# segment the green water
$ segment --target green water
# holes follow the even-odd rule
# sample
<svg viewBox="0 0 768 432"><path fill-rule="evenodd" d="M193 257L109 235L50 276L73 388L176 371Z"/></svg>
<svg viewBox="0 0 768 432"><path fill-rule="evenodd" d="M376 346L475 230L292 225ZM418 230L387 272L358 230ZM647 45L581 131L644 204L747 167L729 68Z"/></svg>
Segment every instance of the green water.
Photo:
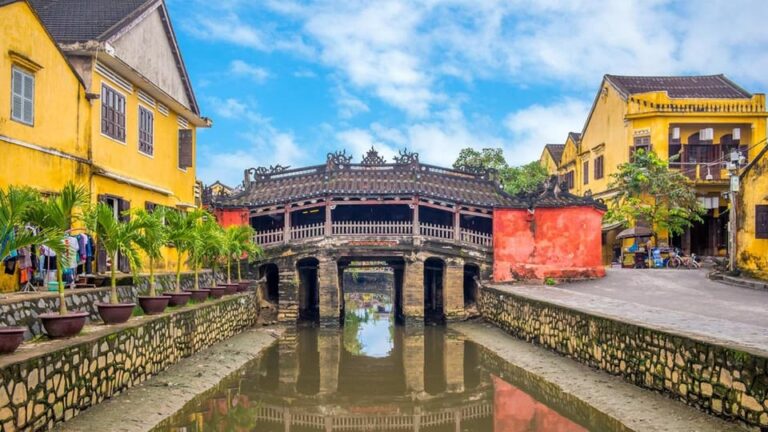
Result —
<svg viewBox="0 0 768 432"><path fill-rule="evenodd" d="M157 427L154 431L399 431L516 431L534 432L625 431L624 427L534 375L504 361L483 347L442 326L430 326L414 329L393 324L390 298L382 295L358 293L346 296L345 326L340 329L320 329L304 326L287 332L259 356L211 390L198 396L177 413Z"/></svg>

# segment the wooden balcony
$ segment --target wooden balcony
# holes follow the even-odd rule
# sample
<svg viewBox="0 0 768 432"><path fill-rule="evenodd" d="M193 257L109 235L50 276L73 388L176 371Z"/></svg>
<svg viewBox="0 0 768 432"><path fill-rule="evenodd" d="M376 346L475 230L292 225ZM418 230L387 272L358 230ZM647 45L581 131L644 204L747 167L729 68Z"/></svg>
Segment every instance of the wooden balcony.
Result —
<svg viewBox="0 0 768 432"><path fill-rule="evenodd" d="M277 229L259 232L254 236L254 242L264 248L268 248L287 243L318 239L326 237L411 237L418 236L426 238L445 240L452 242L469 244L486 248L491 248L493 243L491 234L464 228L457 229L453 226L433 224L422 222L414 223L410 221L366 221L362 222L342 221L335 221L330 224L320 223L297 226L291 226L287 229Z"/></svg>

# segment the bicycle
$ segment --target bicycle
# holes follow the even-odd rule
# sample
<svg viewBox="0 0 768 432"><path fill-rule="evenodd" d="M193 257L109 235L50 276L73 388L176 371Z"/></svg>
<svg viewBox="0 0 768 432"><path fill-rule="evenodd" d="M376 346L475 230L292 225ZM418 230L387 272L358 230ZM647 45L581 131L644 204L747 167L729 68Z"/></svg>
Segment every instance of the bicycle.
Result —
<svg viewBox="0 0 768 432"><path fill-rule="evenodd" d="M666 267L671 269L675 269L679 268L684 267L688 269L697 269L701 267L700 263L697 261L695 253L690 256L686 256L682 254L682 252L677 249L670 252L670 256L667 261Z"/></svg>

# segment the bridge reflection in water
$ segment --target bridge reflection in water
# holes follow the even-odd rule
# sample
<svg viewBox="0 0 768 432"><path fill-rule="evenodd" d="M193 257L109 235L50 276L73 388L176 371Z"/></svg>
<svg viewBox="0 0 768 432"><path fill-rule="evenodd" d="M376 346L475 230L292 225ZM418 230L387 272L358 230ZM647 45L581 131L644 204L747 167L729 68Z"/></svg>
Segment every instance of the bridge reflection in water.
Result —
<svg viewBox="0 0 768 432"><path fill-rule="evenodd" d="M156 431L419 431L557 431L624 430L581 403L572 401L552 385L527 375L475 343L441 326L415 328L396 326L392 317L391 300L385 293L352 293L346 295L347 310L344 327L340 329L297 328L288 332L258 358L208 392L198 396L181 411L157 427Z"/></svg>

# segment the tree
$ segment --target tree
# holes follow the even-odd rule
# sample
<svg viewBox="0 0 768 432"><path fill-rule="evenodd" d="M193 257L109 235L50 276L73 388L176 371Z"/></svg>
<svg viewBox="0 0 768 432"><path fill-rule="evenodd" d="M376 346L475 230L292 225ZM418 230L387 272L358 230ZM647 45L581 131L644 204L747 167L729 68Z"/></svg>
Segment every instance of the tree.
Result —
<svg viewBox="0 0 768 432"><path fill-rule="evenodd" d="M119 255L125 256L129 263L134 276L140 266L140 258L137 245L140 235L140 227L136 220L122 221L116 219L112 208L104 203L99 203L89 211L86 218L89 227L106 253L111 259L110 273L111 277L110 304L119 304L117 292L116 271Z"/></svg>
<svg viewBox="0 0 768 432"><path fill-rule="evenodd" d="M59 193L44 199L36 200L28 210L27 217L33 225L51 235L39 244L46 246L52 250L61 258L65 249L64 242L66 235L72 228L74 222L82 219L81 209L89 203L89 194L84 186L75 186L73 182L68 182ZM67 311L64 293L63 272L64 263L60 259L56 270L60 303L60 314L65 315Z"/></svg>
<svg viewBox="0 0 768 432"><path fill-rule="evenodd" d="M223 228L217 223L213 217L204 219L202 227L202 244L203 246L202 259L210 264L212 272L212 276L213 286L216 286L216 271L218 262L221 256L226 253L225 242L225 237Z"/></svg>
<svg viewBox="0 0 768 432"><path fill-rule="evenodd" d="M62 242L64 233L59 230L49 228L45 229L26 229L26 224L30 223L30 217L35 207L40 204L41 198L39 192L27 187L9 186L7 190L0 189L0 262L16 250L31 245L40 244L53 245L52 249L58 253L62 251Z"/></svg>
<svg viewBox="0 0 768 432"><path fill-rule="evenodd" d="M139 233L135 243L147 257L149 270L149 296L156 296L155 275L154 271L156 262L162 259L162 247L166 245L168 241L167 232L165 228L165 217L166 211L164 207L158 207L152 212L141 209L135 212L134 217Z"/></svg>
<svg viewBox="0 0 768 432"><path fill-rule="evenodd" d="M176 278L176 283L175 292L181 293L181 268L185 253L189 250L189 246L194 237L194 229L199 219L203 216L203 211L199 210L195 210L190 212L182 211L168 211L166 214L166 233L169 245L175 249L177 253Z"/></svg>
<svg viewBox="0 0 768 432"><path fill-rule="evenodd" d="M215 217L208 212L204 212L202 216L196 222L189 239L188 246L188 251L194 274L194 290L199 289L199 272L203 262L211 256L218 256L221 249L221 242L220 227L216 222Z"/></svg>
<svg viewBox="0 0 768 432"><path fill-rule="evenodd" d="M642 221L651 225L653 230L665 230L673 235L682 233L695 222L702 222L701 216L705 211L698 202L694 187L684 175L678 171L669 169L667 162L659 158L655 153L638 150L633 155L632 161L619 165L617 173L612 174L608 189L614 189L618 192L612 199L612 204L603 218L608 222L621 222L625 226Z"/></svg>
<svg viewBox="0 0 768 432"><path fill-rule="evenodd" d="M514 194L533 191L543 182L547 179L548 175L545 168L537 161L531 162L522 166L510 167L504 157L502 148L485 148L480 151L470 148L464 148L452 166L456 169L471 172L479 172L488 171L495 172L506 193Z"/></svg>
<svg viewBox="0 0 768 432"><path fill-rule="evenodd" d="M241 280L240 262L242 255L245 250L246 246L251 240L254 234L253 230L250 226L244 225L232 225L225 229L224 234L224 247L226 254L227 278L227 283L231 284L231 263L232 259L236 259L238 263L237 272L238 270L238 280Z"/></svg>

